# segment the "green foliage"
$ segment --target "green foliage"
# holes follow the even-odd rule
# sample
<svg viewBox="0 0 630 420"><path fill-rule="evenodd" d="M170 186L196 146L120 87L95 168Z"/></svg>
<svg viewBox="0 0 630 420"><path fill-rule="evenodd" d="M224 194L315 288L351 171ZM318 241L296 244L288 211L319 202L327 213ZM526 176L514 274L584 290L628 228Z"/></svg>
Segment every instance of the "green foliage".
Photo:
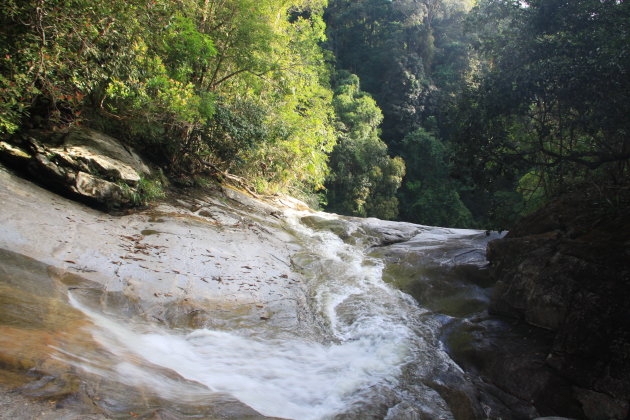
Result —
<svg viewBox="0 0 630 420"><path fill-rule="evenodd" d="M398 157L390 158L383 158L380 166L374 168L371 177L373 181L372 192L366 202L366 215L377 217L388 220L393 220L398 218L399 214L399 201L397 194L405 175L406 166L402 158Z"/></svg>
<svg viewBox="0 0 630 420"><path fill-rule="evenodd" d="M3 99L0 103L0 118L4 132L13 131L25 124L31 125L65 125L77 121L89 96L104 86L109 75L124 73L128 65L129 56L127 48L138 34L139 22L133 15L137 2L108 1L95 3L82 0L30 0L18 1L10 0L3 3L0 10L0 91ZM30 115L31 121L25 121Z"/></svg>
<svg viewBox="0 0 630 420"><path fill-rule="evenodd" d="M476 200L490 200L494 209L499 201L496 197L514 193L520 195L521 205L503 207L512 209L513 216L533 210L550 198L588 180L596 179L604 183L623 183L628 177L630 154L629 150L630 116L630 56L628 48L630 41L627 24L630 19L630 6L629 2L576 0L570 2L558 0L521 2L502 0L480 0L469 20L470 30L477 36L479 49L489 63L471 83L452 118L458 159L461 177L470 179Z"/></svg>
<svg viewBox="0 0 630 420"><path fill-rule="evenodd" d="M328 210L343 214L359 216L373 216L385 219L395 219L398 214L398 202L396 194L405 172L404 162L399 158L390 158L387 153L387 146L379 139L378 126L382 120L382 115L374 100L360 89L358 77L345 71L341 71L336 74L336 88L333 103L336 111L338 131L340 136L337 145L332 152L330 160L331 173L326 184L328 192Z"/></svg>
<svg viewBox="0 0 630 420"><path fill-rule="evenodd" d="M202 28L207 28L217 51L200 83L215 92L219 99L215 116L205 125L190 131L196 155L201 156L215 167L235 173L271 190L310 191L321 187L327 171L327 156L335 142L333 122L332 93L327 87L328 74L323 52L319 44L324 36L324 26L321 17L323 4L317 1L301 2L236 0L225 3L214 3L202 12ZM305 17L294 18L294 14L302 12Z"/></svg>
<svg viewBox="0 0 630 420"><path fill-rule="evenodd" d="M614 184L626 182L630 168L630 98L629 2L609 0L479 0L469 16L470 0L331 0L327 8L326 0L108 0L5 0L0 7L0 137L4 139L29 128L54 129L83 124L97 127L136 146L171 173L193 178L205 174L230 173L252 183L259 192L286 191L305 196L327 188L328 208L339 213L386 218L400 217L422 223L464 226L472 224L471 209L477 224L506 226L516 216L535 209L555 194L591 178ZM336 68L349 70L330 74L333 54Z"/></svg>
<svg viewBox="0 0 630 420"><path fill-rule="evenodd" d="M230 103L219 102L215 114L204 133L208 137L204 140L208 145L217 164L223 163L228 171L237 166L243 165L252 151L259 146L273 141L273 133L266 121L268 110L264 108L264 104L250 100L243 100Z"/></svg>
<svg viewBox="0 0 630 420"><path fill-rule="evenodd" d="M532 170L521 177L518 181L516 191L521 199L522 202L521 207L523 208L515 210L513 213L520 216L521 215L530 213L541 207L545 203L544 188L541 187L545 182L545 174L542 172Z"/></svg>
<svg viewBox="0 0 630 420"><path fill-rule="evenodd" d="M462 32L463 22L472 2L455 0L399 0L395 1L375 0L332 0L326 16L331 48L336 54L338 67L350 70L360 77L363 88L374 97L383 114L382 132L381 137L391 150L404 160L407 172L403 187L398 193L400 217L404 220L433 224L467 226L472 224L471 215L460 198L460 183L452 179L448 156L443 140L449 138L452 127L447 115L466 83L474 64L469 37ZM355 207L346 204L341 212L365 213L367 198L371 193L369 181L359 176L360 170L333 155L331 160L333 172L353 172L354 176L342 176L354 185L344 196L354 196ZM344 156L353 155L353 150L344 150ZM351 121L354 115L343 115ZM344 166L338 168L338 162L343 162ZM405 171L397 171L401 177ZM346 112L342 105L340 112ZM335 198L329 201L335 205Z"/></svg>
<svg viewBox="0 0 630 420"><path fill-rule="evenodd" d="M154 180L145 178L141 178L137 185L133 188L124 183L117 184L121 187L124 197L132 204L137 206L141 205L145 206L152 202L165 196L164 190L162 184L158 179Z"/></svg>
<svg viewBox="0 0 630 420"><path fill-rule="evenodd" d="M401 192L401 212L404 219L417 223L440 226L447 226L468 227L472 225L472 215L468 209L461 200L455 183L449 178L450 170L447 150L443 143L432 134L421 128L407 135L403 141L403 149L407 157L407 176Z"/></svg>
<svg viewBox="0 0 630 420"><path fill-rule="evenodd" d="M157 199L165 197L165 194L162 185L159 181L146 179L147 178L141 178L136 188L136 193L134 197L135 204L140 204L145 205Z"/></svg>
<svg viewBox="0 0 630 420"><path fill-rule="evenodd" d="M323 0L229 0L220 2L197 0L112 0L105 2L82 0L6 0L0 8L0 135L6 136L19 130L34 127L50 128L81 124L94 126L135 145L172 173L182 172L194 176L205 172L230 171L272 189L310 191L321 186L327 173L327 157L336 140L327 66L320 43L324 40Z"/></svg>
<svg viewBox="0 0 630 420"><path fill-rule="evenodd" d="M191 18L179 15L175 17L171 23L166 27L166 33L162 39L165 58L164 60L169 68L169 75L180 82L185 83L192 81L199 83L199 79L203 76L206 68L211 64L211 60L216 54L213 41L208 34L201 32Z"/></svg>
<svg viewBox="0 0 630 420"><path fill-rule="evenodd" d="M377 0L332 0L326 14L331 47L337 58L339 68L346 69L359 76L364 90L373 95L384 115L382 139L397 153L401 152L399 144L408 133L426 124L426 119L439 114L444 107L443 102L452 100L452 96L458 92L469 69L469 55L468 40L461 31L463 18L470 2L455 0L399 0L395 1Z"/></svg>

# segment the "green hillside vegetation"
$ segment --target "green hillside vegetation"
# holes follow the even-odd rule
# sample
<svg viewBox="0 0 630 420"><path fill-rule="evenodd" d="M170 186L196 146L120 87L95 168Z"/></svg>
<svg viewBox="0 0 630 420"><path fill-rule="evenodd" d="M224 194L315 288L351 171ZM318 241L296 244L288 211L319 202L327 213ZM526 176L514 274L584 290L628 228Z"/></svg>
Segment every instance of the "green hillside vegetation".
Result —
<svg viewBox="0 0 630 420"><path fill-rule="evenodd" d="M461 0L331 0L325 14L330 47L337 59L337 66L359 75L363 89L372 95L383 112L382 137L391 152L406 161L406 175L398 194L401 219L422 223L464 227L507 228L519 217L530 212L568 190L586 188L585 183L602 187L602 200L615 204L617 193L628 187L630 148L630 41L629 37L630 5L620 0L479 0L474 2Z"/></svg>
<svg viewBox="0 0 630 420"><path fill-rule="evenodd" d="M82 0L5 0L0 7L0 139L7 140L29 129L60 130L81 125L99 129L137 148L172 179L191 184L209 176L241 183L260 193L288 192L339 213L459 227L507 228L515 220L563 192L592 182L613 192L627 187L630 153L629 2L610 0L477 0L111 0L106 2ZM614 203L614 193L604 199Z"/></svg>
<svg viewBox="0 0 630 420"><path fill-rule="evenodd" d="M467 23L475 35L473 44L486 60L486 65L465 88L459 103L450 120L455 129L451 138L457 161L457 177L465 180L475 198L470 205L486 213L485 222L510 226L516 216L530 212L564 192L597 189L601 191L600 203L613 209L629 183L630 132L630 3L621 1L556 0L519 2L484 0L474 9Z"/></svg>
<svg viewBox="0 0 630 420"><path fill-rule="evenodd" d="M398 215L398 201L396 193L401 184L405 171L404 162L399 157L391 158L388 154L387 145L380 139L378 127L382 121L382 114L375 101L365 92L361 91L358 77L346 71L340 71L336 74L335 93L333 103L337 119L338 142L331 155L329 164L331 172L327 180L328 200L328 209L343 214L357 216L371 216L387 219L395 219Z"/></svg>
<svg viewBox="0 0 630 420"><path fill-rule="evenodd" d="M192 176L212 170L242 176L261 190L313 191L321 187L328 171L326 160L336 141L329 73L320 44L324 38L324 25L321 18L324 3L319 1L239 0L220 1L120 0L97 2L82 0L10 0L2 4L0 39L0 129L4 137L27 128L51 129L82 125L99 128L135 146L172 174Z"/></svg>

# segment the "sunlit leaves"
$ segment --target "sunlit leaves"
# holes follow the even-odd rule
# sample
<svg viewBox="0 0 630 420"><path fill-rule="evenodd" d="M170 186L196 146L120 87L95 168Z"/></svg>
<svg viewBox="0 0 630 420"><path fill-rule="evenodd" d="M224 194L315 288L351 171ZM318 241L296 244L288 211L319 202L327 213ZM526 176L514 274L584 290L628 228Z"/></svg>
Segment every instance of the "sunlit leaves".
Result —
<svg viewBox="0 0 630 420"><path fill-rule="evenodd" d="M325 1L245 0L206 1L200 0L112 0L105 2L82 0L17 1L8 0L1 6L0 53L0 135L20 130L34 106L38 110L29 123L47 128L82 123L93 124L135 144L172 171L193 174L210 167L234 172L273 188L309 190L321 186L327 171L327 158L336 140L333 124L332 92L327 87L329 75L320 44L324 38L323 9ZM87 113L92 120L83 120Z"/></svg>
<svg viewBox="0 0 630 420"><path fill-rule="evenodd" d="M166 32L162 40L165 53L165 62L170 68L169 74L175 79L181 82L187 82L193 80L197 80L202 77L204 72L211 61L211 58L217 53L210 35L200 32L195 23L189 18L181 16L176 16L166 28Z"/></svg>
<svg viewBox="0 0 630 420"><path fill-rule="evenodd" d="M398 214L398 203L396 193L401 184L406 168L401 158L389 158L386 144L378 137L378 127L382 119L382 114L375 101L367 94L360 90L358 76L340 70L336 76L335 98L333 102L338 120L337 125L340 137L337 145L333 151L330 164L332 171L327 183L329 210L344 214L360 216L374 216L386 219L395 219Z"/></svg>

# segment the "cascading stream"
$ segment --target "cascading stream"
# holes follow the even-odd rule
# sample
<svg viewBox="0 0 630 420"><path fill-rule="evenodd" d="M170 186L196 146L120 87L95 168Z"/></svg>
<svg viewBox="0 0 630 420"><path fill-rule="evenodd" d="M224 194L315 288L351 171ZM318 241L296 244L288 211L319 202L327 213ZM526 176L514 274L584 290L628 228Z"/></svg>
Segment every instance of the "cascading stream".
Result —
<svg viewBox="0 0 630 420"><path fill-rule="evenodd" d="M331 345L296 340L276 339L259 339L241 334L246 332L230 332L202 329L186 334L176 334L155 328L150 332L135 332L132 326L127 326L96 313L75 302L78 308L88 314L97 327L93 332L94 339L122 361L108 372L115 380L150 387L163 397L181 400L190 396L186 388L179 389L172 381L165 381L161 373L148 367L147 363L174 371L186 379L203 384L211 391L230 394L265 415L299 419L319 419L341 410L351 400L353 392L376 382L395 380L396 367L401 358L384 345L375 350L373 341L361 340ZM95 373L104 374L103 369L81 362L83 366ZM196 399L200 396L198 391L192 395Z"/></svg>
<svg viewBox="0 0 630 420"><path fill-rule="evenodd" d="M144 324L134 325L97 312L76 299L72 299L72 304L88 315L96 327L91 332L96 341L114 355L113 360L121 361L107 368L67 353L60 356L89 371L123 383L148 386L164 398L179 400L199 397L203 392L197 387L195 392L183 386L180 390L155 367L170 369L188 380L202 384L211 392L229 394L265 415L299 419L315 419L328 418L361 401L374 386L396 389L403 368L425 344L412 328L416 315L422 311L410 297L382 282L383 263L377 259L368 257L362 247L344 243L337 235L327 231L316 232L298 223L299 214L292 214L288 224L304 250L294 257L308 281L307 287L313 299L313 308L326 326L330 342L322 343L299 337L261 337L242 329L174 331Z"/></svg>
<svg viewBox="0 0 630 420"><path fill-rule="evenodd" d="M439 228L294 210L305 207L290 200L272 205L228 189L191 196L180 195L153 208L124 215L105 215L54 195L0 170L0 197L3 203L0 237L0 380L27 396L54 400L71 410L97 416L189 418L258 418L262 415L299 419L453 419L456 413L481 413L474 387L446 352L457 346L465 353L467 337L445 335L487 307L490 286L484 276L485 244L494 237L478 231Z"/></svg>

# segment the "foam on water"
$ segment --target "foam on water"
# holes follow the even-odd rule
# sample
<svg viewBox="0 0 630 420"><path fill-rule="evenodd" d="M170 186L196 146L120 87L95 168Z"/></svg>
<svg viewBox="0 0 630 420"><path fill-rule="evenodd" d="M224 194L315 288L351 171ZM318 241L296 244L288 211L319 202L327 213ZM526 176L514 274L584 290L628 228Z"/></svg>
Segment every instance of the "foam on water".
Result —
<svg viewBox="0 0 630 420"><path fill-rule="evenodd" d="M395 388L402 370L419 346L419 339L408 325L410 312L420 310L408 296L384 283L381 278L383 266L379 260L368 258L361 247L347 244L329 231L315 232L299 223L296 213L288 224L311 257L307 266L302 267L313 302L313 309L328 327L331 343L321 343L298 337L261 338L246 330L224 331L201 329L185 333L161 328L157 326L135 325L108 317L71 298L72 304L90 316L96 327L92 332L94 339L115 356L116 366L106 369L88 361L66 356L85 369L128 384L148 386L163 397L174 399L196 398L190 387L179 386L151 367L155 366L172 370L188 380L202 384L211 392L229 394L265 415L299 419L317 419L329 417L358 401L374 385Z"/></svg>
<svg viewBox="0 0 630 420"><path fill-rule="evenodd" d="M142 369L143 363L137 363L138 358L154 365L173 370L186 379L204 384L211 391L230 394L265 415L302 419L317 419L335 413L351 402L355 391L379 382L395 382L398 371L397 367L404 358L404 352L394 344L367 336L353 341L330 345L301 340L271 339L263 340L230 332L201 329L188 334L179 334L155 329L151 332L136 332L130 327L99 314L83 306L75 300L73 304L90 316L98 328L93 331L94 338L122 361L110 373L118 376L114 379L137 385L147 385L165 398L180 398L178 390L150 369ZM82 365L89 366L89 362L82 360Z"/></svg>

